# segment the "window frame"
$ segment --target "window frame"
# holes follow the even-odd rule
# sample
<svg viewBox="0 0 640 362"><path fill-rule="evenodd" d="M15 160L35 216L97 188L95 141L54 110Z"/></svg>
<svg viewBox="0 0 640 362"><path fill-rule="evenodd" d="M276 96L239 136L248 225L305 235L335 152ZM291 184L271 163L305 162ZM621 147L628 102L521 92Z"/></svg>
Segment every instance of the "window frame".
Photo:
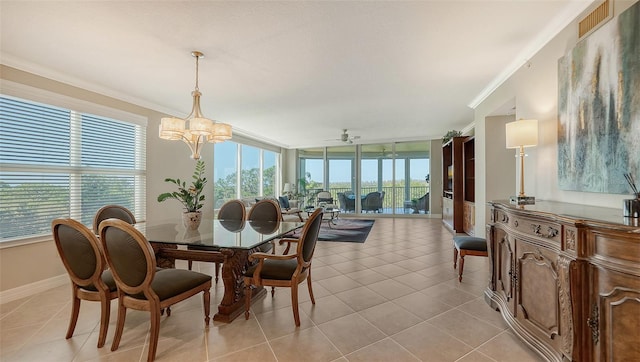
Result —
<svg viewBox="0 0 640 362"><path fill-rule="evenodd" d="M132 176L141 178L141 182L136 183L134 194L134 203L138 206L135 211L137 221L146 221L146 178L147 174L146 159L146 144L148 117L136 114L75 98L19 83L3 80L0 84L0 93L3 97L16 99L20 101L38 103L48 106L63 108L70 111L70 126L72 130L81 124L78 115L83 114L105 118L137 126L135 133L136 145L134 169L127 168L109 167L82 166L80 158L81 154L80 150L74 150L74 142L78 141L76 132L72 131L70 146L70 161L68 165L40 165L13 163L0 164L3 172L23 172L52 174L61 173L69 175L69 217L80 220L82 198L80 194L81 187L73 186L73 182L78 182L83 175L97 175L104 174L118 176ZM52 241L51 234L32 234L32 235L0 241L0 249L17 246L48 241ZM79 190L76 193L70 190Z"/></svg>

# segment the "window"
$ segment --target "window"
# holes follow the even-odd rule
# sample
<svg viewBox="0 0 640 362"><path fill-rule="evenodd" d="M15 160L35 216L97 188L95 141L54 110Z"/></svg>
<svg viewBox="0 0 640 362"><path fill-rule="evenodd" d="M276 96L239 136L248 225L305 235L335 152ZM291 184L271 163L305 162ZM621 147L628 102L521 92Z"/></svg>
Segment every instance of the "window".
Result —
<svg viewBox="0 0 640 362"><path fill-rule="evenodd" d="M222 143L214 144L214 208L219 209L227 200L241 198L276 197L279 171L279 153L256 146L227 141Z"/></svg>
<svg viewBox="0 0 640 362"><path fill-rule="evenodd" d="M237 198L238 190L238 158L238 144L234 142L223 142L214 144L214 208L218 209L228 200Z"/></svg>
<svg viewBox="0 0 640 362"><path fill-rule="evenodd" d="M73 218L90 227L96 211L106 204L117 204L129 208L139 221L145 219L146 156L145 152L146 122L128 122L90 114L74 110L2 95L0 101L0 242L50 235L50 222L56 218Z"/></svg>
<svg viewBox="0 0 640 362"><path fill-rule="evenodd" d="M241 173L241 196L247 198L254 198L261 195L260 184L261 175L260 168L260 149L251 146L243 145L241 147L241 158L242 162Z"/></svg>

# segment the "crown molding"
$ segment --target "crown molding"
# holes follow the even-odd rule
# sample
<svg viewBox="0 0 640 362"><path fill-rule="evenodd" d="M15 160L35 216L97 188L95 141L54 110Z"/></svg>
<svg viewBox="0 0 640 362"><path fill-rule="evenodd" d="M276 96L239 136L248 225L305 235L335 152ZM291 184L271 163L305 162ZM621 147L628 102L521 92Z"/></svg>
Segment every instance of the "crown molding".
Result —
<svg viewBox="0 0 640 362"><path fill-rule="evenodd" d="M587 1L573 1L561 12L545 27L539 32L537 37L526 47L516 55L510 64L481 91L467 106L474 109L515 73L519 69L524 65L549 42L571 23L581 14L597 0L589 0Z"/></svg>
<svg viewBox="0 0 640 362"><path fill-rule="evenodd" d="M0 53L0 64L10 67L58 82L109 97L141 107L168 115L178 115L182 113L164 106L151 102L147 100L131 96L107 87L104 87L70 75L50 69L18 57L5 53Z"/></svg>

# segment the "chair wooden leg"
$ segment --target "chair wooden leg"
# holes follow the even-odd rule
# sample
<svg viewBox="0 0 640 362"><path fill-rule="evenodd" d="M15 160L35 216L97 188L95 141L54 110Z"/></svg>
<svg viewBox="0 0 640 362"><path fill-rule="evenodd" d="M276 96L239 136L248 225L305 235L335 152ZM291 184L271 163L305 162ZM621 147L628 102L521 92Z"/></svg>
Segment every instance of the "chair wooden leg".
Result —
<svg viewBox="0 0 640 362"><path fill-rule="evenodd" d="M209 326L210 316L210 288L207 288L203 293L203 299L205 318L205 326Z"/></svg>
<svg viewBox="0 0 640 362"><path fill-rule="evenodd" d="M310 297L312 304L315 304L315 301L313 293L311 278L311 269L309 269L307 279L308 289Z"/></svg>
<svg viewBox="0 0 640 362"><path fill-rule="evenodd" d="M217 284L219 279L220 267L220 263L215 263L215 283Z"/></svg>
<svg viewBox="0 0 640 362"><path fill-rule="evenodd" d="M80 305L81 302L76 293L77 289L74 285L72 292L73 292L72 301L72 308L70 320L66 336L66 340L72 337L75 329L78 318Z"/></svg>
<svg viewBox="0 0 640 362"><path fill-rule="evenodd" d="M287 242L287 245L284 251L283 250L283 255L287 255L289 252L291 245L290 241L288 244Z"/></svg>
<svg viewBox="0 0 640 362"><path fill-rule="evenodd" d="M149 349L147 361L152 362L155 358L157 347L159 335L160 323L160 310L159 306L152 303L150 312L151 316L150 336Z"/></svg>
<svg viewBox="0 0 640 362"><path fill-rule="evenodd" d="M454 247L453 252L454 252L453 257L453 261L454 269L456 269L457 265L458 251L456 247Z"/></svg>
<svg viewBox="0 0 640 362"><path fill-rule="evenodd" d="M112 344L111 351L117 350L121 339L125 322L126 314L126 308L123 303L121 296L118 301L118 314L117 321L116 330Z"/></svg>
<svg viewBox="0 0 640 362"><path fill-rule="evenodd" d="M168 305L166 309L167 317L170 317L171 313L170 305L169 307Z"/></svg>
<svg viewBox="0 0 640 362"><path fill-rule="evenodd" d="M192 266L193 262L190 260L188 260L188 270L192 270Z"/></svg>
<svg viewBox="0 0 640 362"><path fill-rule="evenodd" d="M272 299L274 297L275 291L275 287L271 287L271 291Z"/></svg>
<svg viewBox="0 0 640 362"><path fill-rule="evenodd" d="M104 346L108 329L109 324L110 312L110 301L105 294L102 298L100 302L101 306L101 312L100 329L97 347L100 348Z"/></svg>
<svg viewBox="0 0 640 362"><path fill-rule="evenodd" d="M249 278L245 278L245 319L247 320L249 319L251 300L251 282Z"/></svg>
<svg viewBox="0 0 640 362"><path fill-rule="evenodd" d="M296 327L300 327L300 321L298 303L298 285L294 280L293 284L294 283L291 288L291 292L292 304L294 319Z"/></svg>
<svg viewBox="0 0 640 362"><path fill-rule="evenodd" d="M464 255L461 251L459 261L459 282L461 282L462 278L463 271L464 265Z"/></svg>

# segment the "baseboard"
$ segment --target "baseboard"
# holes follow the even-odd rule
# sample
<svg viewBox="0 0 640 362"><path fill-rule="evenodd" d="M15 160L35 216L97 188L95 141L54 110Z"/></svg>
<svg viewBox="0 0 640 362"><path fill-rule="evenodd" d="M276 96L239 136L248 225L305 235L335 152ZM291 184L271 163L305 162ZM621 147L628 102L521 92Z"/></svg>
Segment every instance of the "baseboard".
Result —
<svg viewBox="0 0 640 362"><path fill-rule="evenodd" d="M0 292L0 304L2 304L23 298L28 297L55 287L70 283L70 280L67 274L61 274L61 275L39 281Z"/></svg>

